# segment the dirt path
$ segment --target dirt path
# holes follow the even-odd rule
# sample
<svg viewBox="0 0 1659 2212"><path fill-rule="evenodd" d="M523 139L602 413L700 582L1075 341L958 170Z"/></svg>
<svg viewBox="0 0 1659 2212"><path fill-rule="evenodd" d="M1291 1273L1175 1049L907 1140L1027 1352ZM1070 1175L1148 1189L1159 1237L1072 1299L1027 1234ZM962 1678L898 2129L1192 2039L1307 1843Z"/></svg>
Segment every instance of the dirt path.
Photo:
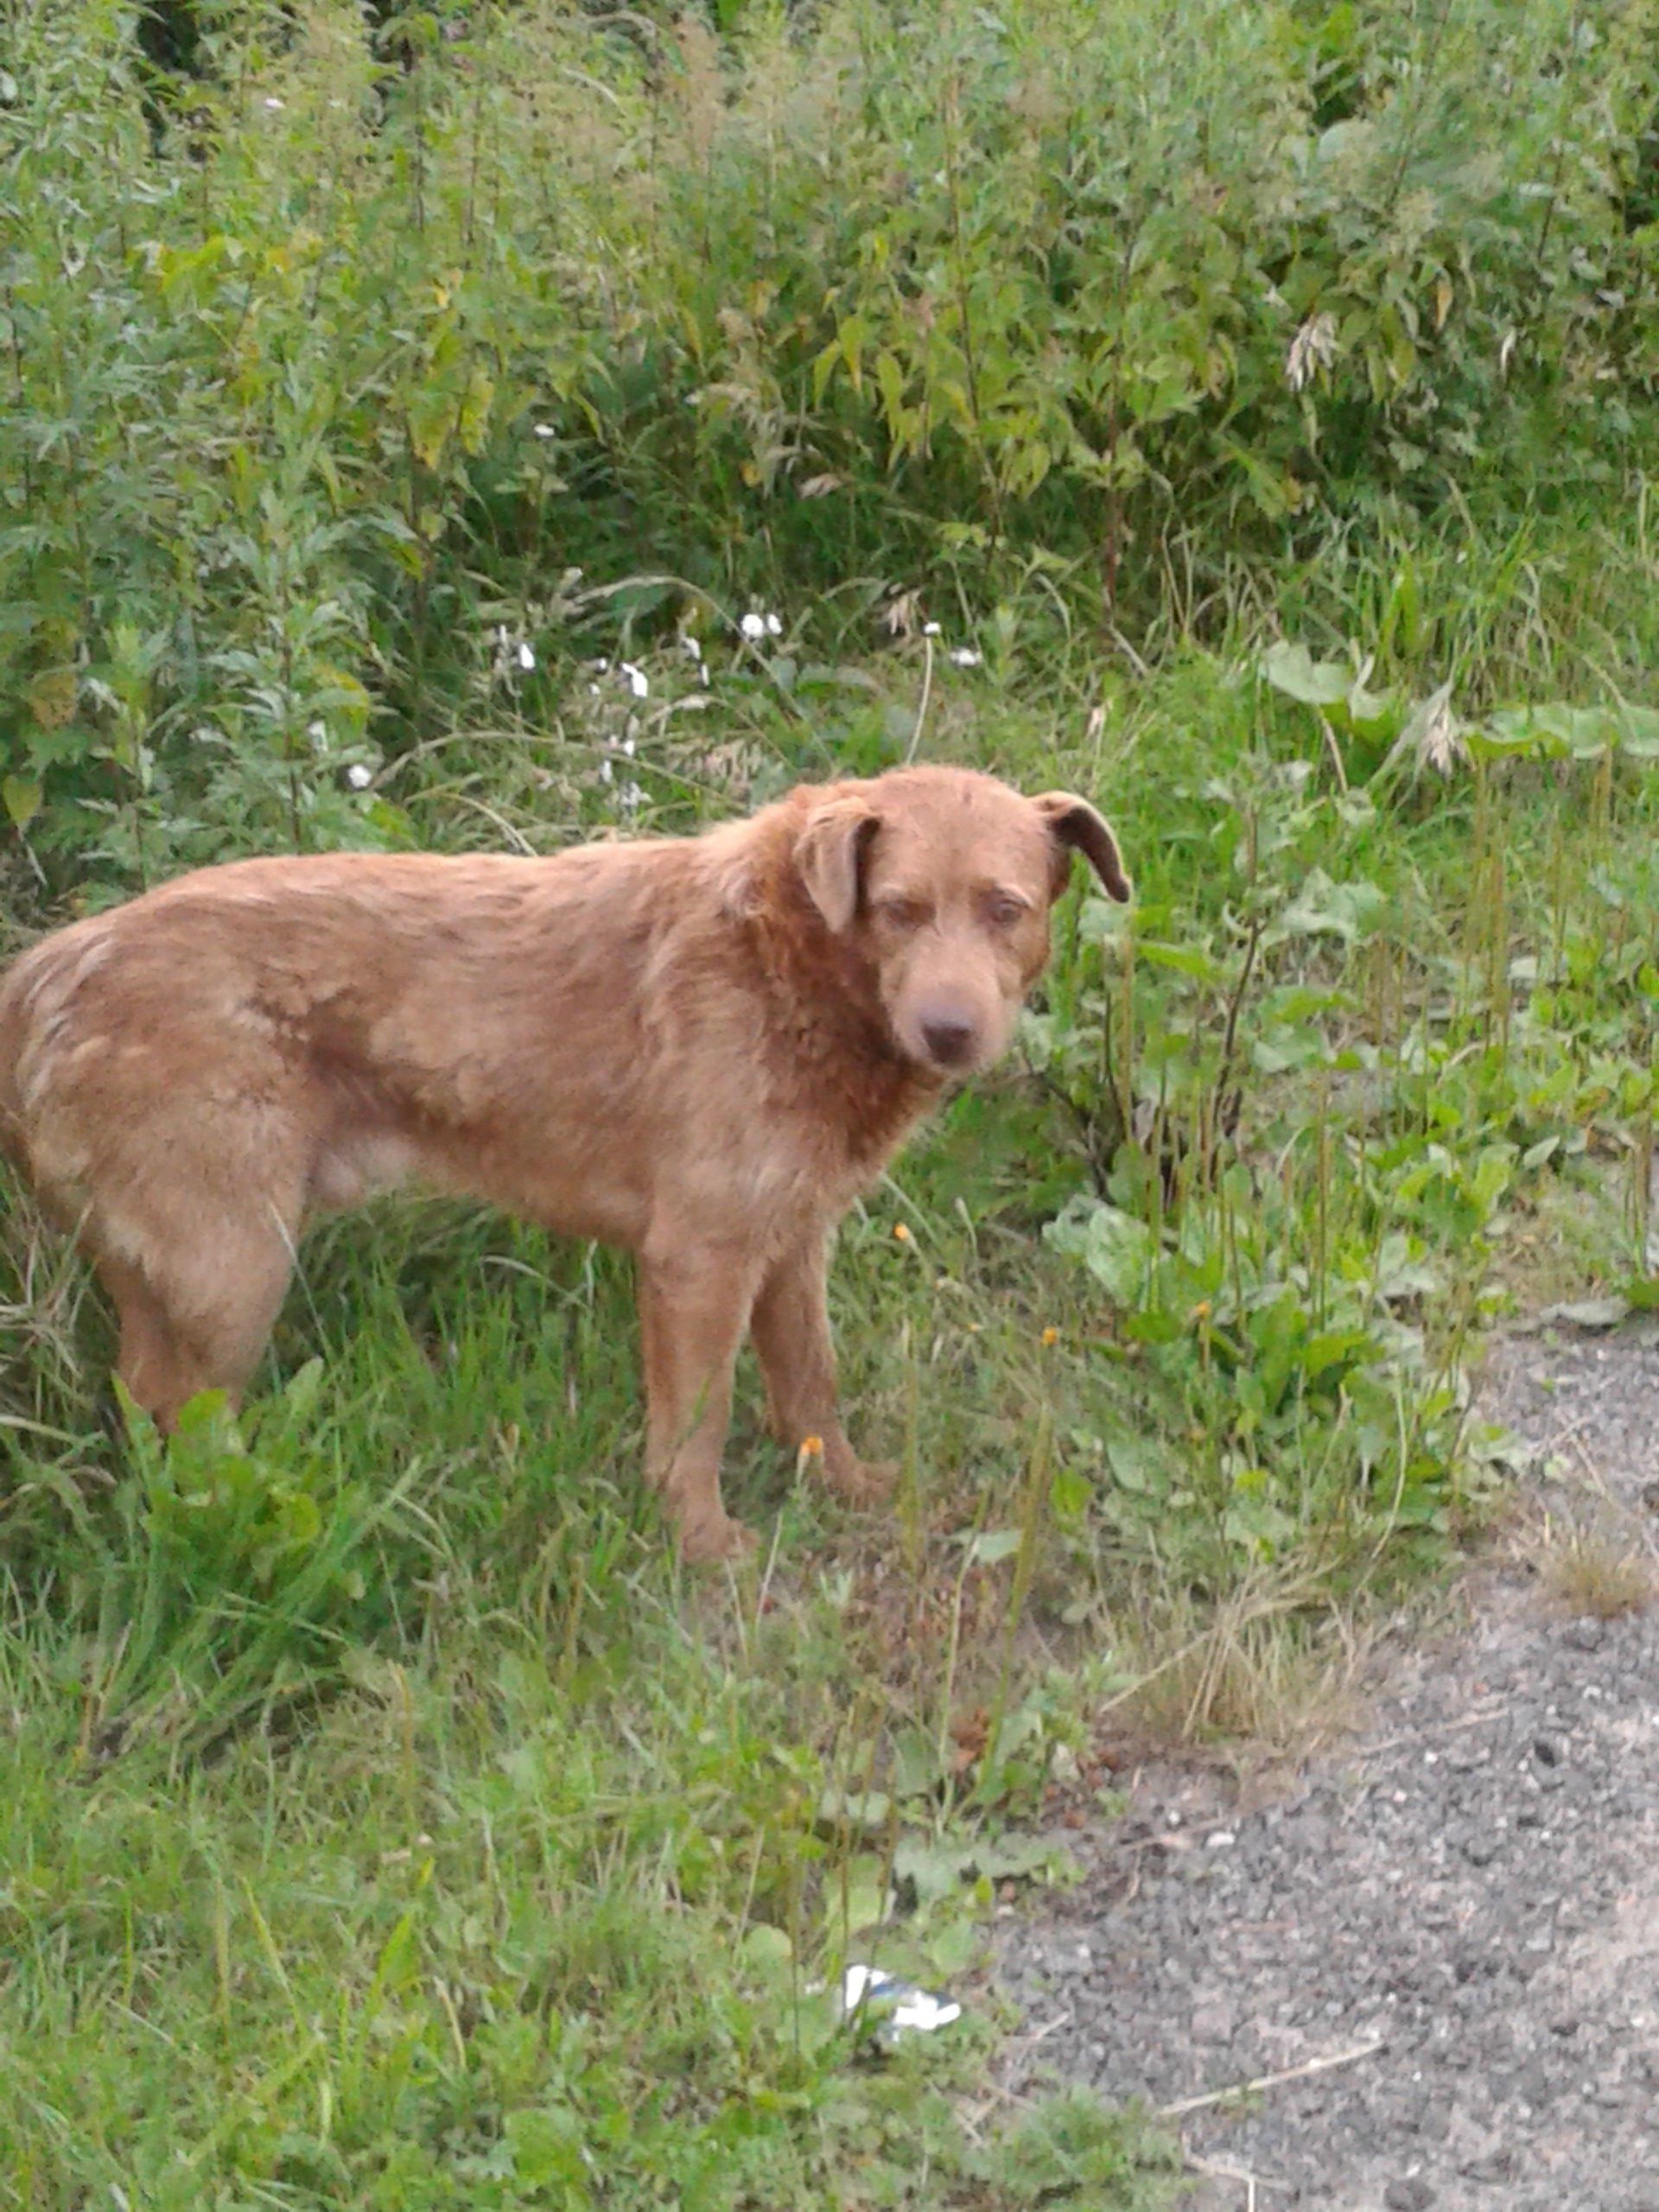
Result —
<svg viewBox="0 0 1659 2212"><path fill-rule="evenodd" d="M1170 1771L1143 1775L1128 1815L1091 1841L1089 1877L1046 1924L1009 1931L1001 1973L1026 2013L1025 2075L1046 2069L1160 2107L1266 2075L1335 2060L1229 2107L1200 2106L1179 2122L1202 2182L1192 2201L1201 2212L1296 2205L1345 2212L1659 2212L1659 1607L1606 1622L1562 1614L1519 1556L1483 1574L1465 1629L1400 1660L1359 1736L1306 1771L1288 1796L1247 1811L1219 1777ZM1596 1522L1659 1559L1659 1330L1649 1325L1611 1335L1513 1338L1489 1362L1482 1397L1489 1412L1540 1446L1554 1468L1537 1489L1556 1526Z"/></svg>

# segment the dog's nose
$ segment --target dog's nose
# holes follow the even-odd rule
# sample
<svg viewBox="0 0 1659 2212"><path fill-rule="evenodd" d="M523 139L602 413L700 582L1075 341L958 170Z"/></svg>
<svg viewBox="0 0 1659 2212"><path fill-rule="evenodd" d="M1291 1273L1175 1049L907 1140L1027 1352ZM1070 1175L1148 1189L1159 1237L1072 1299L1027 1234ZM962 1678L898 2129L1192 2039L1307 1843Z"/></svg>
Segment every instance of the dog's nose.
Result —
<svg viewBox="0 0 1659 2212"><path fill-rule="evenodd" d="M971 1023L958 1017L939 1017L925 1021L923 1026L923 1039L930 1056L937 1065L946 1066L962 1065L971 1058L976 1039L976 1033Z"/></svg>

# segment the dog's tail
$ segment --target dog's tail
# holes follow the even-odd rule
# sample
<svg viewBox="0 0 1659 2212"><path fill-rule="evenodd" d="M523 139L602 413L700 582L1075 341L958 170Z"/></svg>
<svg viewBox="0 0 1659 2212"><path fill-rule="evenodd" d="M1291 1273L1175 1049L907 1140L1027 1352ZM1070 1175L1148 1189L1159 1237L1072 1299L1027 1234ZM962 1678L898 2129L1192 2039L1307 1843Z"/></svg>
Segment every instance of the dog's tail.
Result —
<svg viewBox="0 0 1659 2212"><path fill-rule="evenodd" d="M21 1166L25 1157L21 1071L27 1020L26 993L19 979L23 963L20 958L0 970L0 1152Z"/></svg>

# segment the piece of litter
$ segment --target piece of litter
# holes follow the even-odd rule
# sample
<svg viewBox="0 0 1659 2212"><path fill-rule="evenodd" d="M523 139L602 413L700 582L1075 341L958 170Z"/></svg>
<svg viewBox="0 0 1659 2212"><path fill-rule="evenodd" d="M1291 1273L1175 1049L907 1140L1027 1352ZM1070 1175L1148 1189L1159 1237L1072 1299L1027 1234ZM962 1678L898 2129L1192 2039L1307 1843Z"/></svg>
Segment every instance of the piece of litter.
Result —
<svg viewBox="0 0 1659 2212"><path fill-rule="evenodd" d="M961 2017L961 2005L943 1999L899 1977L862 1963L851 1963L844 1969L841 1992L842 2009L845 2014L880 2006L883 2016L875 2026L880 2039L892 2041L903 2031L931 2032Z"/></svg>
<svg viewBox="0 0 1659 2212"><path fill-rule="evenodd" d="M1236 1842L1235 1832L1221 1829L1211 1833L1205 1839L1205 1847L1213 1850L1231 1847Z"/></svg>

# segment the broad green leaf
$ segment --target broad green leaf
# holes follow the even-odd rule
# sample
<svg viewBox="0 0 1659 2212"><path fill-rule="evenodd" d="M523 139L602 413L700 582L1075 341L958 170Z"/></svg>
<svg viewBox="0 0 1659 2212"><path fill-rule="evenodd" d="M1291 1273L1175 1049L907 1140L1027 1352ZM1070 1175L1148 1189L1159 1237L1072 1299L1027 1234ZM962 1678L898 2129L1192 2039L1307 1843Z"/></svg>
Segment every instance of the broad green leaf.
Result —
<svg viewBox="0 0 1659 2212"><path fill-rule="evenodd" d="M37 779L27 779L8 774L0 779L0 801L11 822L21 830L25 829L39 810L42 797L42 785Z"/></svg>
<svg viewBox="0 0 1659 2212"><path fill-rule="evenodd" d="M1155 1450L1143 1439L1125 1433L1109 1440L1106 1453L1115 1478L1122 1488L1141 1496L1161 1496L1167 1488L1167 1474Z"/></svg>
<svg viewBox="0 0 1659 2212"><path fill-rule="evenodd" d="M793 1957L792 1945L786 1931L766 1923L758 1922L751 1924L745 1933L741 1945L742 1955L748 1962L760 1967L787 1966Z"/></svg>
<svg viewBox="0 0 1659 2212"><path fill-rule="evenodd" d="M1022 1541L1022 1532L1018 1529L1006 1529L994 1531L980 1531L974 1535L969 1548L968 1556L970 1563L981 1566L995 1565L1012 1556L1020 1550Z"/></svg>
<svg viewBox="0 0 1659 2212"><path fill-rule="evenodd" d="M1080 1196L1045 1231L1046 1239L1056 1249L1081 1260L1121 1306L1140 1304L1156 1248L1152 1232L1144 1222L1101 1201Z"/></svg>
<svg viewBox="0 0 1659 2212"><path fill-rule="evenodd" d="M1370 935L1379 925L1388 906L1387 896L1375 885L1364 880L1336 884L1319 868L1311 871L1296 899L1284 909L1270 934L1276 939L1294 936L1334 934L1351 945Z"/></svg>
<svg viewBox="0 0 1659 2212"><path fill-rule="evenodd" d="M1136 942L1136 957L1190 977L1214 988L1226 983L1229 971L1203 947L1195 945L1178 945L1141 939Z"/></svg>
<svg viewBox="0 0 1659 2212"><path fill-rule="evenodd" d="M1314 663L1306 646L1299 642L1285 640L1274 644L1262 655L1260 665L1262 675L1274 688L1301 703L1326 709L1344 703L1354 683L1351 671L1341 663Z"/></svg>
<svg viewBox="0 0 1659 2212"><path fill-rule="evenodd" d="M68 666L41 671L29 683L26 696L33 718L43 728L53 729L67 721L73 714L77 694L77 680L74 670Z"/></svg>

